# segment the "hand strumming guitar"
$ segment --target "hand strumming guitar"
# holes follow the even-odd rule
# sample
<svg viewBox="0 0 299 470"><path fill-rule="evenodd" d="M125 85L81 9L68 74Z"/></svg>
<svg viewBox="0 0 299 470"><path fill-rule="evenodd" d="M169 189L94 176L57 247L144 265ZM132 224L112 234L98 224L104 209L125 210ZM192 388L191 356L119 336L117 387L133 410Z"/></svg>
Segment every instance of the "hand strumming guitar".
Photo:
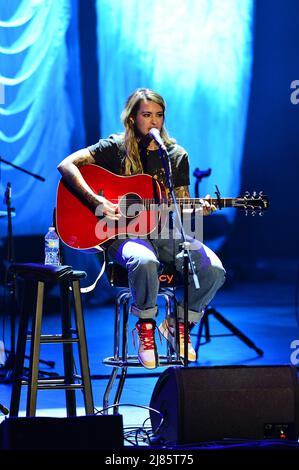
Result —
<svg viewBox="0 0 299 470"><path fill-rule="evenodd" d="M99 202L96 206L95 213L97 216L105 216L107 219L112 220L119 220L121 217L121 213L120 215L118 204L113 203L108 200L104 197L95 195L95 200Z"/></svg>

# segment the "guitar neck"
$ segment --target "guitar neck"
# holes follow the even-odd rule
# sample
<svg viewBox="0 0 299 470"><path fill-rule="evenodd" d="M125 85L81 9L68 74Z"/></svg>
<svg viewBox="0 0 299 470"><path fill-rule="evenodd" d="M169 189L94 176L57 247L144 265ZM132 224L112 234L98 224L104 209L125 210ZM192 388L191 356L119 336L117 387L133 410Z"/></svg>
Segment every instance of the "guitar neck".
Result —
<svg viewBox="0 0 299 470"><path fill-rule="evenodd" d="M202 205L203 201L207 201L211 204L220 209L223 208L238 207L238 202L241 201L237 198L176 198L177 202L179 206L185 209L192 208ZM150 209L151 205L152 205L158 202L154 199L143 199L143 204ZM161 199L158 203L160 205L164 205L168 206L172 203L171 199ZM112 201L117 203L117 199ZM130 198L127 199L130 201Z"/></svg>
<svg viewBox="0 0 299 470"><path fill-rule="evenodd" d="M193 206L202 204L202 201L207 201L211 204L215 205L218 208L234 207L237 203L237 199L235 198L177 198L177 200L178 204L183 206L187 208L188 206L192 207Z"/></svg>

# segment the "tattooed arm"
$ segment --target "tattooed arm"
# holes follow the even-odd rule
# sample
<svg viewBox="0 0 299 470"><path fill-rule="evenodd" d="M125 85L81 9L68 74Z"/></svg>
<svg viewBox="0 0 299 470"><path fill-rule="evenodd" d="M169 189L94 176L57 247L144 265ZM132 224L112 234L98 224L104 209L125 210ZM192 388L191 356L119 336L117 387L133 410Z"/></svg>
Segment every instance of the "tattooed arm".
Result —
<svg viewBox="0 0 299 470"><path fill-rule="evenodd" d="M84 179L79 169L82 166L88 164L95 164L95 160L87 148L85 148L75 152L67 157L59 164L57 168L66 182L68 184L76 191L78 195L84 198L95 209L100 203L102 206L102 211L104 215L113 220L119 219L120 215L116 213L117 205L112 203L102 196L95 194Z"/></svg>
<svg viewBox="0 0 299 470"><path fill-rule="evenodd" d="M86 200L93 206L95 206L99 203L96 196L92 190L88 185L82 176L79 170L79 167L88 164L94 164L95 160L94 159L87 148L76 151L76 152L67 157L58 165L57 169L61 174L66 183L76 190L76 192Z"/></svg>
<svg viewBox="0 0 299 470"><path fill-rule="evenodd" d="M177 198L190 198L190 195L188 186L182 186L174 188L174 191Z"/></svg>

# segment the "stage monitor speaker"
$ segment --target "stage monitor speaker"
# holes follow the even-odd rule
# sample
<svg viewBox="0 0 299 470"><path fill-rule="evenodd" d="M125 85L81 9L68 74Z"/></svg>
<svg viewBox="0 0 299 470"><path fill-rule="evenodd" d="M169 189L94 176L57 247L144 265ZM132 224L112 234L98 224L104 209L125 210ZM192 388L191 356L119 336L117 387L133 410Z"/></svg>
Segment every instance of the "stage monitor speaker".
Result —
<svg viewBox="0 0 299 470"><path fill-rule="evenodd" d="M160 412L164 419L161 425L161 418L157 412L150 413L152 427L161 441L181 444L228 439L249 439L260 440L268 438L273 439L279 438L298 439L299 412L298 381L296 368L292 366L230 366L218 367L170 367L162 373L157 382L153 391L150 403L150 407Z"/></svg>
<svg viewBox="0 0 299 470"><path fill-rule="evenodd" d="M84 416L64 418L42 417L13 417L5 419L0 426L0 449L5 450L79 450L110 450L122 449L124 440L122 415L93 415L89 416Z"/></svg>

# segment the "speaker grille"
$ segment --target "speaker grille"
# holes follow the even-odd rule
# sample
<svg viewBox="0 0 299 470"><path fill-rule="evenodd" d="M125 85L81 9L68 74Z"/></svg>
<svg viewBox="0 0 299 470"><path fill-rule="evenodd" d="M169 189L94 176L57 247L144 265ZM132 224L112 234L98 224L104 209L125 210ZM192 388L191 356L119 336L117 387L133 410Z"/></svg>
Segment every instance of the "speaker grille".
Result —
<svg viewBox="0 0 299 470"><path fill-rule="evenodd" d="M153 392L150 406L164 414L164 423L159 432L160 437L165 441L181 443L194 443L202 441L229 439L263 439L267 437L280 437L272 434L279 431L279 425L283 425L283 429L289 439L294 439L298 437L298 382L296 369L290 366L267 366L251 367L241 366L232 367L188 368L173 367L166 370L160 377ZM157 425L157 416L151 415L153 430Z"/></svg>

